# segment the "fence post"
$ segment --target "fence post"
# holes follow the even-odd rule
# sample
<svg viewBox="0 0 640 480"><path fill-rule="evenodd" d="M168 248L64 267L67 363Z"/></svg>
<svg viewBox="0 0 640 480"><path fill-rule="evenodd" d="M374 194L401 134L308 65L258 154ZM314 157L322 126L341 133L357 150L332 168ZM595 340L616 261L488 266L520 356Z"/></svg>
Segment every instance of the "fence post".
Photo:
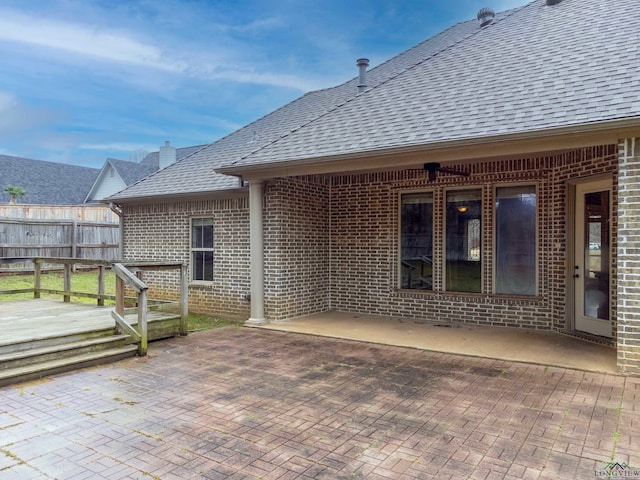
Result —
<svg viewBox="0 0 640 480"><path fill-rule="evenodd" d="M34 259L34 299L39 299L41 296L40 288L41 290L41 264L39 259Z"/></svg>
<svg viewBox="0 0 640 480"><path fill-rule="evenodd" d="M64 263L64 291L69 293L71 290L71 281L72 263ZM63 296L63 301L68 303L70 300L70 294L66 293Z"/></svg>
<svg viewBox="0 0 640 480"><path fill-rule="evenodd" d="M74 220L71 227L71 258L77 258L78 230L78 222ZM76 268L73 263L72 268L73 273L76 273Z"/></svg>

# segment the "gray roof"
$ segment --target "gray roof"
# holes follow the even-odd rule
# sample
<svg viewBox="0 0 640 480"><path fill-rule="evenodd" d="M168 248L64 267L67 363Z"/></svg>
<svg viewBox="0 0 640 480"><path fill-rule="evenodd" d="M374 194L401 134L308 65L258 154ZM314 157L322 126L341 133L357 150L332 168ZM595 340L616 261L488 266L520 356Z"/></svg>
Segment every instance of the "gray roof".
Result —
<svg viewBox="0 0 640 480"><path fill-rule="evenodd" d="M31 204L72 205L82 204L87 193L93 184L99 173L99 169L4 155L0 155L0 202L8 203L11 197L2 191L8 185L14 185L22 187L27 191L26 195L18 199L18 203Z"/></svg>
<svg viewBox="0 0 640 480"><path fill-rule="evenodd" d="M233 162L236 167L381 151L506 135L512 135L586 125L616 120L631 119L640 126L640 11L637 0L565 0L554 6L546 6L545 0L538 0L512 12L447 49L407 70L281 139Z"/></svg>
<svg viewBox="0 0 640 480"><path fill-rule="evenodd" d="M106 159L118 173L126 185L130 185L141 179L146 177L159 169L159 151L155 151L147 154L140 162L127 161L110 158ZM199 145L188 147L176 148L176 162L184 158L203 148L206 145Z"/></svg>
<svg viewBox="0 0 640 480"><path fill-rule="evenodd" d="M367 91L358 95L356 78L336 87L309 93L112 197L117 200L207 192L238 187L237 179L214 173L214 169L237 173L256 165L311 159L317 161L334 156L372 152L522 133L640 117L640 11L635 0L564 0L555 6L546 6L545 0L537 0L525 6L498 14L493 23L483 28L474 20L458 24L369 71Z"/></svg>
<svg viewBox="0 0 640 480"><path fill-rule="evenodd" d="M356 77L338 86L308 93L225 137L209 145L187 158L156 173L115 195L109 199L119 201L138 198L170 195L193 194L238 188L239 183L237 178L215 173L213 169L232 163L258 149L274 142L301 126L321 117L358 94L358 78ZM471 35L475 34L478 28L477 21L458 24L423 42L382 64L369 70L367 74L369 87L374 87L390 79L419 62L436 55L443 50ZM505 14L498 14L497 18L502 18Z"/></svg>

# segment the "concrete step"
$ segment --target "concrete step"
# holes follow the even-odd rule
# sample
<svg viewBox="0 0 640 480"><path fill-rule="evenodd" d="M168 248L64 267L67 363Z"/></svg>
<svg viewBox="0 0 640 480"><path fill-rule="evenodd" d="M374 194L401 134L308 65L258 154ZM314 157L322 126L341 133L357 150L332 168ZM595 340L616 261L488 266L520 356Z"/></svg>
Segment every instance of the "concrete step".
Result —
<svg viewBox="0 0 640 480"><path fill-rule="evenodd" d="M47 376L78 369L113 362L125 358L135 356L137 352L137 345L128 345L121 347L108 349L104 350L78 354L67 357L32 364L0 371L0 386L4 386L17 383L41 378Z"/></svg>
<svg viewBox="0 0 640 480"><path fill-rule="evenodd" d="M64 341L58 344L24 350L20 350L8 353L0 354L0 371L19 367L31 364L44 362L81 354L116 348L124 347L127 343L131 343L131 337L127 335L112 335L108 337L103 336L72 342L68 341ZM64 337L60 340L66 340Z"/></svg>

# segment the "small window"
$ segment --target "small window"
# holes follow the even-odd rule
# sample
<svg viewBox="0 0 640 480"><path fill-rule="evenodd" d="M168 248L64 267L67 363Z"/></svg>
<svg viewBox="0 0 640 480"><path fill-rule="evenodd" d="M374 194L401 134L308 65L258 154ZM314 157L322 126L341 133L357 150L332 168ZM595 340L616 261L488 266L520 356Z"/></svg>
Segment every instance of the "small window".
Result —
<svg viewBox="0 0 640 480"><path fill-rule="evenodd" d="M500 187L496 189L495 276L495 292L501 294L536 295L536 190L535 186L518 186L516 187Z"/></svg>
<svg viewBox="0 0 640 480"><path fill-rule="evenodd" d="M214 223L213 219L203 218L193 218L191 226L191 250L192 272L192 280L197 281L213 281L214 261Z"/></svg>
<svg viewBox="0 0 640 480"><path fill-rule="evenodd" d="M433 193L404 194L401 198L401 262L400 289L411 289L432 290L433 286L432 272L433 234Z"/></svg>
<svg viewBox="0 0 640 480"><path fill-rule="evenodd" d="M481 252L482 238L481 230L482 192L479 188L474 190L454 191L447 192L446 199L446 259L445 270L446 290L460 292L481 292L482 284Z"/></svg>

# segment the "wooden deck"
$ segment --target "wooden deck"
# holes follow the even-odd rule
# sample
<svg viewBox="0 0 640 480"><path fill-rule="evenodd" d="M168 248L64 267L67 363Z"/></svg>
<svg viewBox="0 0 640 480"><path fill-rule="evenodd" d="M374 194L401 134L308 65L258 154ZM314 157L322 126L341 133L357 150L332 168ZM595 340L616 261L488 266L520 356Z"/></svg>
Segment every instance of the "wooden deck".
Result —
<svg viewBox="0 0 640 480"><path fill-rule="evenodd" d="M115 329L115 322L111 315L114 307L96 306L78 303L66 303L61 300L45 299L32 299L28 300L6 301L0 302L0 327L2 334L0 341L0 346L8 345L45 338L58 337L111 328ZM150 311L148 315L148 322L162 321L168 317L175 318L175 315ZM126 315L126 319L133 325L137 324L137 315Z"/></svg>
<svg viewBox="0 0 640 480"><path fill-rule="evenodd" d="M41 299L28 300L6 301L0 302L0 327L2 334L0 341L0 346L14 344L37 339L76 334L91 331L116 327L111 314L112 307L100 307L77 303L66 303L61 300Z"/></svg>

